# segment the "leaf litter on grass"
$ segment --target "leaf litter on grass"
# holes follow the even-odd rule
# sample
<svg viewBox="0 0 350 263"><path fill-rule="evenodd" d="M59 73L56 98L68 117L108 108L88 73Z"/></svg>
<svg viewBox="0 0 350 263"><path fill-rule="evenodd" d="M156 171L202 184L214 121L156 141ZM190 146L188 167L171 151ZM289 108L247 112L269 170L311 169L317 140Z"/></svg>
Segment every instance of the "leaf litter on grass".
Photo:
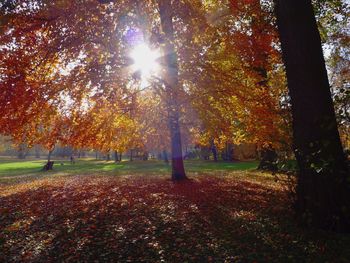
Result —
<svg viewBox="0 0 350 263"><path fill-rule="evenodd" d="M258 178L263 175L245 172L243 176L238 172L221 175L207 174L192 176L190 181L174 184L164 176L79 176L46 178L20 184L2 186L0 196L0 261L31 262L62 261L67 262L92 261L115 262L263 262L332 262L341 261L348 252L340 251L346 245L346 237L339 237L337 242L329 242L330 234L306 232L294 224L289 200L281 185L272 181L268 183Z"/></svg>

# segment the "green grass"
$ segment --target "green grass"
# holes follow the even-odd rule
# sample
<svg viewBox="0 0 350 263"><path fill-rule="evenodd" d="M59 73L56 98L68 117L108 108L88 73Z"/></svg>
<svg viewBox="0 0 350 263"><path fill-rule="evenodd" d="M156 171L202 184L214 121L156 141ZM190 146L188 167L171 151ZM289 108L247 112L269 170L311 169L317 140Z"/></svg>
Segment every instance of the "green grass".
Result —
<svg viewBox="0 0 350 263"><path fill-rule="evenodd" d="M46 161L33 159L29 160L7 159L0 159L0 183L8 183L48 176L57 175L72 175L93 174L116 175L140 174L141 175L163 175L170 174L171 170L171 165L167 164L162 161L153 160L145 161L124 161L120 163L116 163L112 161L106 161L90 159L77 159L75 164L71 164L69 160L55 160L54 169L55 170L46 172L41 170ZM185 161L186 172L197 174L197 173L218 172L241 171L255 169L258 163L256 161L242 162L219 162L195 160Z"/></svg>
<svg viewBox="0 0 350 263"><path fill-rule="evenodd" d="M27 161L7 160L1 160L0 163L0 176L3 175L17 175L35 172L37 171L43 166L44 162L42 161Z"/></svg>

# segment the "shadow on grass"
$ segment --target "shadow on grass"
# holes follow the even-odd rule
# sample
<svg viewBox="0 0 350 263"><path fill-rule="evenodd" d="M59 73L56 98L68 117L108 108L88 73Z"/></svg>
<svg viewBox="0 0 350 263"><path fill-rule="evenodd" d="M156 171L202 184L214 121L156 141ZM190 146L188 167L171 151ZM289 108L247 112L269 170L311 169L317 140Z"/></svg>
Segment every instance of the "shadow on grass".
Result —
<svg viewBox="0 0 350 263"><path fill-rule="evenodd" d="M292 216L285 194L276 187L269 187L227 176L221 177L195 177L191 181L175 184L161 176L123 176L119 177L105 176L77 176L53 180L21 190L0 198L0 261L35 262L57 261L72 262L82 261L89 262L96 260L107 262L225 262L331 262L346 262L349 251L346 241L350 241L349 237L345 236L301 230L293 224Z"/></svg>

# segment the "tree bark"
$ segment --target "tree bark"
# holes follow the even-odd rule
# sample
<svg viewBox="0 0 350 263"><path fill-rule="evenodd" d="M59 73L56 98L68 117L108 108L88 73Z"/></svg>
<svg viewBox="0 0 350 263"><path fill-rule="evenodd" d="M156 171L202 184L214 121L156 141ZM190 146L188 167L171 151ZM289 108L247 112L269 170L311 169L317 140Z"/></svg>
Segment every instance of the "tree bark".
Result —
<svg viewBox="0 0 350 263"><path fill-rule="evenodd" d="M213 156L214 161L216 162L218 161L217 154L217 150L214 140L211 140L211 146L210 146Z"/></svg>
<svg viewBox="0 0 350 263"><path fill-rule="evenodd" d="M51 160L51 157L54 150L54 148L50 150L49 149L48 156L48 162L47 160L48 164Z"/></svg>
<svg viewBox="0 0 350 263"><path fill-rule="evenodd" d="M118 152L116 151L114 151L115 162L118 162L119 160L118 156Z"/></svg>
<svg viewBox="0 0 350 263"><path fill-rule="evenodd" d="M171 142L172 172L172 180L177 181L182 180L187 178L185 172L183 161L181 137L179 118L179 95L180 86L178 78L178 67L177 56L174 45L174 32L172 18L173 16L172 11L171 0L158 0L158 4L160 16L162 30L164 34L163 54L164 54L163 62L164 72L164 82L166 93L166 100L168 111L168 123L170 132Z"/></svg>
<svg viewBox="0 0 350 263"><path fill-rule="evenodd" d="M294 147L299 169L297 188L296 210L298 217L303 224L312 224L317 227L342 232L350 232L350 178L349 168L342 147L337 126L324 59L322 51L321 42L311 2L310 0L276 0L275 9L283 54L292 106Z"/></svg>

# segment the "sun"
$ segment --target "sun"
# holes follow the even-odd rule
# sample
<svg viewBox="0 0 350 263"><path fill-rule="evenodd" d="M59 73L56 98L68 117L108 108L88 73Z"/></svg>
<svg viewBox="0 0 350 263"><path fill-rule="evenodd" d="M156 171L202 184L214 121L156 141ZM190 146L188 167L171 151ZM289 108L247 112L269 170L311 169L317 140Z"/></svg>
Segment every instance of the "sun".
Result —
<svg viewBox="0 0 350 263"><path fill-rule="evenodd" d="M160 56L160 51L158 50L152 50L148 45L144 44L140 44L133 49L130 54L131 59L133 60L132 69L134 72L139 71L141 72L141 78L146 79L158 73L160 69L160 66L157 60Z"/></svg>

